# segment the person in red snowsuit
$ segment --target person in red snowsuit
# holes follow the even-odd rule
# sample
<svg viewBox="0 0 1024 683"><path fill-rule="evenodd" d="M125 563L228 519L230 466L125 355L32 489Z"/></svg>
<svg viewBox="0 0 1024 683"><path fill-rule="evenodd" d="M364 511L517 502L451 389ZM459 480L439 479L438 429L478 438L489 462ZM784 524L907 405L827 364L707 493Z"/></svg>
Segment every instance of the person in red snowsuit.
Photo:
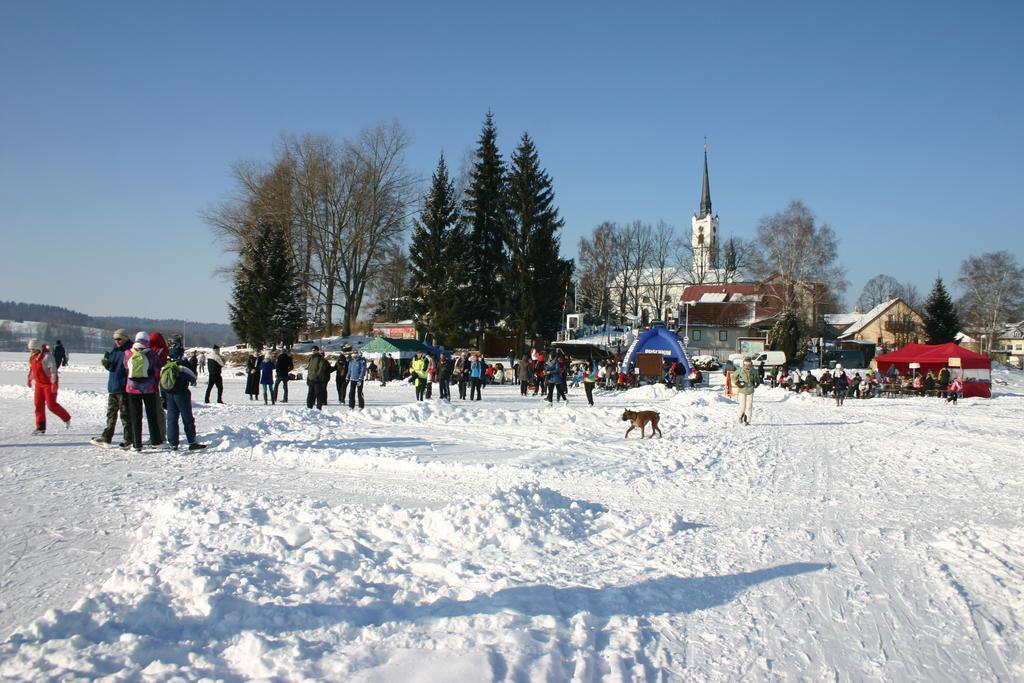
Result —
<svg viewBox="0 0 1024 683"><path fill-rule="evenodd" d="M46 426L46 412L47 408L65 423L65 427L69 429L71 417L68 412L57 402L58 382L58 372L57 365L47 345L33 339L27 344L30 352L27 386L32 387L34 382L35 386L34 403L36 428L33 434L40 435L45 434Z"/></svg>

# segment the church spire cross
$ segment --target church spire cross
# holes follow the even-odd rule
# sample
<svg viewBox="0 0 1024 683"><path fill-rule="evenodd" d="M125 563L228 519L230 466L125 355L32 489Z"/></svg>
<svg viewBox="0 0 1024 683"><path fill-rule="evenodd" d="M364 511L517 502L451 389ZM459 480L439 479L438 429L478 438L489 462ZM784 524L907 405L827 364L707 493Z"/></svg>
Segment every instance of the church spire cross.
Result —
<svg viewBox="0 0 1024 683"><path fill-rule="evenodd" d="M704 163L702 189L701 197L699 218L702 219L711 214L712 208L710 196L707 155L707 143L705 137L704 154Z"/></svg>

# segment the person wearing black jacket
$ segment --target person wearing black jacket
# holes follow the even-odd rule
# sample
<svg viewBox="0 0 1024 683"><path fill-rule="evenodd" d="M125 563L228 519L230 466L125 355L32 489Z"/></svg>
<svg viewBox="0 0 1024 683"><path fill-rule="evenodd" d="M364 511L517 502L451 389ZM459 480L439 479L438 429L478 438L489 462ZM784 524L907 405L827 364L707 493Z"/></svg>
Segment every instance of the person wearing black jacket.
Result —
<svg viewBox="0 0 1024 683"><path fill-rule="evenodd" d="M346 353L342 352L337 358L332 370L335 374L336 387L339 398L339 403L344 404L348 382L347 378L349 362Z"/></svg>
<svg viewBox="0 0 1024 683"><path fill-rule="evenodd" d="M275 363L275 383L273 387L273 401L277 402L278 390L282 384L284 389L282 402L288 402L288 391L289 373L293 370L294 366L292 359L286 348L277 357Z"/></svg>
<svg viewBox="0 0 1024 683"><path fill-rule="evenodd" d="M220 346L214 345L211 352L207 357L207 362L208 384L205 396L205 403L210 403L211 391L215 386L217 389L217 403L224 403L222 399L223 389L222 371L225 363L224 359L220 354Z"/></svg>
<svg viewBox="0 0 1024 683"><path fill-rule="evenodd" d="M68 362L68 355L65 348L60 340L57 340L55 347L52 352L54 363L59 367L67 366Z"/></svg>

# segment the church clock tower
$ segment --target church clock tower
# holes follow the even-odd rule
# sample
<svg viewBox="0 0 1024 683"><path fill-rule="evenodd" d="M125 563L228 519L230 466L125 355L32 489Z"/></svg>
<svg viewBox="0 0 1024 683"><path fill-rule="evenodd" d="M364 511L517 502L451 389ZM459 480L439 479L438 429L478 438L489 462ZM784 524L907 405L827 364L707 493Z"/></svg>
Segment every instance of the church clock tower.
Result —
<svg viewBox="0 0 1024 683"><path fill-rule="evenodd" d="M719 222L717 215L713 215L710 194L707 155L707 146L705 142L704 151L704 163L702 189L699 214L695 214L692 218L692 231L691 240L693 259L692 264L694 279L698 283L715 281L718 268L719 252L719 236L718 232Z"/></svg>

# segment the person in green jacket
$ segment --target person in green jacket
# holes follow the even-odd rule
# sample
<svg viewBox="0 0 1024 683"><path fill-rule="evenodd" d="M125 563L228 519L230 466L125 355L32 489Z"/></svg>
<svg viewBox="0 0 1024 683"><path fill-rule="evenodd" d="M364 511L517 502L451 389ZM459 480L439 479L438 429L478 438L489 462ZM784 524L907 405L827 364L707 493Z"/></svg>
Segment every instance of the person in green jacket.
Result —
<svg viewBox="0 0 1024 683"><path fill-rule="evenodd" d="M428 376L429 363L422 351L417 351L415 357L412 361L410 368L414 383L417 401L422 401L424 398Z"/></svg>
<svg viewBox="0 0 1024 683"><path fill-rule="evenodd" d="M739 412L739 421L743 424L749 425L753 407L752 397L756 386L758 375L753 367L752 362L749 358L745 358L739 371L735 374L734 379L738 390Z"/></svg>

